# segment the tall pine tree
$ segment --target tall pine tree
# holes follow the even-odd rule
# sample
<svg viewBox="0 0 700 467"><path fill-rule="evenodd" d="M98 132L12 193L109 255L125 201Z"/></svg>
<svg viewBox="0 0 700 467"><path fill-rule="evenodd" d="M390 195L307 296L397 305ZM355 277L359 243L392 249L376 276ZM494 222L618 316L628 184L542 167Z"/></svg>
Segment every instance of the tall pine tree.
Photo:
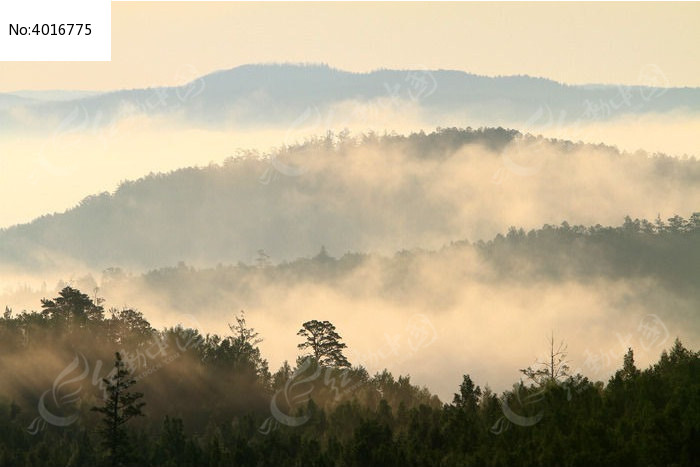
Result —
<svg viewBox="0 0 700 467"><path fill-rule="evenodd" d="M103 428L99 431L103 438L103 444L108 449L111 466L118 466L129 459L129 441L127 432L124 427L125 423L135 416L143 416L142 408L146 403L138 401L143 397L143 393L127 391L135 382L126 368L120 353L116 351L114 369L111 377L103 379L106 386L107 396L102 407L94 407L90 409L103 414Z"/></svg>

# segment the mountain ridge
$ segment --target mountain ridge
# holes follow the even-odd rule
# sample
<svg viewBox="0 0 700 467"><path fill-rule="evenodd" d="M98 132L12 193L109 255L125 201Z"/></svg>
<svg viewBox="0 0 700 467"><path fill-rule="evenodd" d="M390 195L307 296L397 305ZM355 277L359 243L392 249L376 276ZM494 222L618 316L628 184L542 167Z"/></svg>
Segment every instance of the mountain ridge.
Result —
<svg viewBox="0 0 700 467"><path fill-rule="evenodd" d="M64 127L79 126L69 118L76 108L88 119L95 120L100 125L107 125L119 118L141 112L150 115L169 115L184 119L189 125L251 127L258 125L290 125L310 107L326 113L334 105L345 101L372 102L382 98L390 102L403 101L414 103L433 126L444 125L445 116L458 117L480 116L490 127L508 121L530 123L543 108L561 123L591 118L603 120L630 113L635 114L681 110L700 112L700 88L605 85L571 85L544 78L523 75L490 77L457 70L402 70L382 69L363 73L349 72L322 65L267 64L263 65L244 65L214 72L195 78L180 86L162 86L116 90L65 101L22 100L10 94L0 94L0 121L6 130L38 131L55 128L58 120ZM21 108L27 116L19 122L13 115L13 106Z"/></svg>

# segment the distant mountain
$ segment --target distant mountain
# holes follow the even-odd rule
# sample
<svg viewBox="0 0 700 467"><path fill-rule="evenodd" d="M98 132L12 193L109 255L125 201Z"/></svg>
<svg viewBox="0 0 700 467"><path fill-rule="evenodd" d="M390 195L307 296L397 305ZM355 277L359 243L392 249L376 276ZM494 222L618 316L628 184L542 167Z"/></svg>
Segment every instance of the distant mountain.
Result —
<svg viewBox="0 0 700 467"><path fill-rule="evenodd" d="M138 112L154 115L170 115L185 120L188 125L248 127L262 125L288 125L309 118L309 111L325 114L333 105L347 101L380 102L379 106L404 101L414 104L433 126L445 125L440 121L448 116L457 117L478 116L480 122L492 125L535 123L541 124L548 120L558 123L606 119L623 115L680 110L700 112L700 88L664 88L645 86L620 86L604 85L576 86L564 85L550 80L525 76L485 77L460 71L440 70L380 70L367 73L352 73L317 65L247 65L207 75L182 86L114 91L94 96L84 95L59 102L47 102L43 99L9 101L7 96L0 96L0 132L15 129L44 131L60 126L64 129L74 126L79 127L87 118L93 124L105 125L120 117ZM10 106L22 107L21 120L14 119Z"/></svg>
<svg viewBox="0 0 700 467"><path fill-rule="evenodd" d="M100 268L115 266L151 268L175 264L180 261L201 265L253 260L263 249L274 261L312 255L324 244L332 254L379 251L388 252L417 247L436 248L458 238L489 238L512 225L529 227L566 220L587 225L618 222L626 215L653 219L658 214L687 216L696 211L700 192L700 161L620 152L613 148L522 136L514 130L494 129L446 129L428 134L365 136L357 139L323 138L263 157L253 153L227 160L223 165L183 169L123 183L116 192L91 196L64 213L44 216L30 223L0 230L0 266L20 266L27 269L70 267L74 262Z"/></svg>

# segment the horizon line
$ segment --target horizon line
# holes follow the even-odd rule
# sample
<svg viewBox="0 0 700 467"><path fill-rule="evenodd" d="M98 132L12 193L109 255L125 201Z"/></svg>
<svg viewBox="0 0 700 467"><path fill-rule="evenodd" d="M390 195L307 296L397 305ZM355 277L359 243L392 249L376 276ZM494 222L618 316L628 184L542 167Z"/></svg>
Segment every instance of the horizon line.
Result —
<svg viewBox="0 0 700 467"><path fill-rule="evenodd" d="M253 67L325 68L332 71L353 75L369 75L381 72L406 72L415 71L438 72L453 72L481 78L496 79L518 78L547 81L551 83L566 87L584 88L597 87L614 87L618 86L655 88L664 89L700 89L700 86L663 86L657 85L653 86L642 84L638 82L633 84L616 82L612 83L595 82L575 84L556 80L548 77L525 74L495 75L481 74L463 69L415 67L399 68L380 67L365 71L353 71L333 66L326 62L270 62L245 63L226 68L222 68L200 74L195 78L180 84L152 84L133 87L113 88L101 90L72 88L27 88L8 91L0 91L0 95L11 95L19 97L18 94L35 93L66 92L81 93L91 93L96 95L127 91L166 88L175 88L182 87L202 79L215 75L225 73L244 68Z"/></svg>

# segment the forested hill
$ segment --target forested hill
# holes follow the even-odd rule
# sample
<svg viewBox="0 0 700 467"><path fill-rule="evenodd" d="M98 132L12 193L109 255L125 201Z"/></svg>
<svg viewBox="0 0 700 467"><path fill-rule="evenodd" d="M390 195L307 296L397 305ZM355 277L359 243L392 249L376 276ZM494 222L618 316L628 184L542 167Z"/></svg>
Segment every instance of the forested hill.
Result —
<svg viewBox="0 0 700 467"><path fill-rule="evenodd" d="M700 302L700 212L687 218L676 216L652 221L626 218L618 227L569 225L566 221L558 226L549 225L527 231L513 227L504 235L499 234L488 241L455 241L436 250L417 249L400 251L387 256L367 253L346 253L334 258L323 246L316 255L275 264L262 249L250 263L195 267L185 263L159 268L140 274L118 268L108 268L100 274L72 275L59 282L58 289L69 283L84 290L97 290L112 301L132 300L142 308L197 315L204 320L216 320L232 309L262 309L279 318L278 297L295 296L299 306L308 306L308 292L323 290L338 294L340 303L362 306L356 301L362 297L372 297L403 314L410 307L437 313L467 305L475 309L480 301L464 296L465 290L483 290L485 303L497 303L493 296L509 289L546 290L552 296L559 292L566 298L567 287L574 284L604 298L597 306L607 319L616 316L628 318L643 312L658 314L674 324L682 319L687 338L700 335L696 317ZM6 289L0 305L16 309L37 302L48 290L20 287ZM521 303L511 303L504 298L511 312L534 313ZM305 291L300 297L293 294L300 290ZM569 308L572 303L566 302L561 308ZM293 303L288 297L282 302Z"/></svg>
<svg viewBox="0 0 700 467"><path fill-rule="evenodd" d="M653 219L660 213L664 219L678 214L687 218L697 210L696 200L700 199L700 163L694 158L681 159L642 153L622 153L611 147L536 138L500 128L472 130L468 129L443 129L427 134L350 137L331 135L267 154L245 153L229 159L221 165L184 169L125 182L114 192L87 197L74 208L0 231L0 265L32 270L71 267L77 264L90 267L158 268L182 261L204 266L241 261L252 262L261 249L275 262L313 255L324 245L335 256L349 251L391 253L400 249L435 248L459 239L488 239L514 225L528 229L565 220L577 225L616 224L626 216ZM580 193L592 185L601 187L582 198Z"/></svg>
<svg viewBox="0 0 700 467"><path fill-rule="evenodd" d="M134 275L117 268L106 269L99 277L88 276L75 282L88 290L100 285L101 290L137 283L170 297L169 304L172 308L190 309L221 294L250 297L256 293L253 284L297 285L301 283L329 285L342 288L344 282L365 268L377 268L379 295L397 297L400 292L411 297L411 290L421 290L421 268L446 270L450 263L474 263L476 267L453 271L448 281L459 283L505 281L524 283L629 279L647 279L655 281L658 286L700 297L697 285L700 274L700 213L695 213L688 219L676 216L666 221L659 219L653 222L629 218L619 227L590 226L570 226L566 221L559 226L548 225L528 231L512 227L506 235L499 235L486 242L457 241L437 250L406 250L387 256L358 253L347 253L339 257L330 256L324 246L315 256L272 264L265 252L260 250L254 262L195 269L185 263L151 270L141 275Z"/></svg>
<svg viewBox="0 0 700 467"><path fill-rule="evenodd" d="M259 306L268 291L321 286L348 295L375 296L401 306L418 305L432 311L447 309L459 302L459 294L468 286L482 285L498 291L496 284L528 287L561 287L566 283L595 284L633 283L633 295L617 305L617 310L632 314L643 308L650 312L665 299L674 304L656 312L675 319L684 318L688 332L700 333L695 317L700 306L700 213L695 213L688 219L676 216L666 221L658 219L654 222L629 218L619 227L550 225L528 231L511 228L507 235L499 235L487 242L456 242L434 251L420 250L402 251L390 256L350 253L337 258L330 256L324 248L315 256L273 265L262 249L254 264L241 264L198 269L182 263L176 266L156 269L142 275L131 275L119 269L109 269L97 277L88 276L75 282L88 290L96 287L109 296L118 297L134 295L154 296L169 309L184 313L199 309L225 309L233 304L242 307ZM440 274L441 286L426 282L426 275ZM367 284L363 277L372 277L377 281L372 285Z"/></svg>

